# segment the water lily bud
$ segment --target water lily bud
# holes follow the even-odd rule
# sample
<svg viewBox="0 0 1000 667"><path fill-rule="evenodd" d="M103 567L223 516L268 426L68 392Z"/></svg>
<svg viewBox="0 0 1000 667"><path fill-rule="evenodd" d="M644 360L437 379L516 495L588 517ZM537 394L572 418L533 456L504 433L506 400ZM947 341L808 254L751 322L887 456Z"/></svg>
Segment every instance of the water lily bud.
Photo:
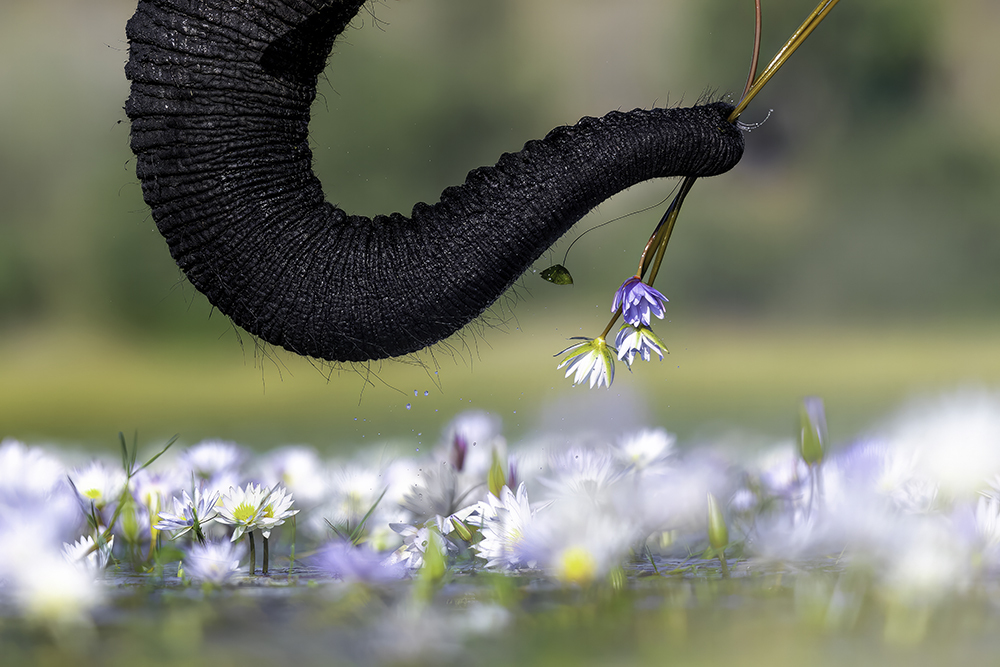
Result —
<svg viewBox="0 0 1000 667"><path fill-rule="evenodd" d="M472 538L472 534L468 527L464 522L456 518L452 517L451 522L454 529L461 539L467 542L471 542Z"/></svg>
<svg viewBox="0 0 1000 667"><path fill-rule="evenodd" d="M712 493L708 493L708 530L709 542L712 548L718 550L722 549L729 543L728 530L725 519L716 499Z"/></svg>
<svg viewBox="0 0 1000 667"><path fill-rule="evenodd" d="M490 493L499 498L501 489L507 484L506 477L504 470L504 466L496 449L494 449L492 455L492 463L488 475L488 486Z"/></svg>
<svg viewBox="0 0 1000 667"><path fill-rule="evenodd" d="M468 444L465 436L461 433L456 433L453 440L450 456L450 461L455 470L459 472L463 470L466 456L468 449Z"/></svg>
<svg viewBox="0 0 1000 667"><path fill-rule="evenodd" d="M800 454L804 462L810 466L822 463L827 439L827 430L824 405L822 399L817 397L806 397L800 407L800 436L799 440Z"/></svg>

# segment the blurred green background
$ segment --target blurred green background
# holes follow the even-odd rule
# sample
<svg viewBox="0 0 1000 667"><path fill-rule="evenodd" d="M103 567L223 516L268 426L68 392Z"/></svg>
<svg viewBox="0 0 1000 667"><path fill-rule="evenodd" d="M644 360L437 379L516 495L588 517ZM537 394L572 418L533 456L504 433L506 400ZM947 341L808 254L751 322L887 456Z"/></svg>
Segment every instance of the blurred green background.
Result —
<svg viewBox="0 0 1000 667"><path fill-rule="evenodd" d="M532 272L478 324L414 359L340 368L310 362L259 344L210 307L176 269L142 199L128 142L125 23L134 9L134 0L6 0L0 7L0 436L111 448L120 429L151 445L177 432L184 443L217 436L260 448L303 441L325 449L391 442L408 449L434 445L445 422L464 408L487 409L501 415L510 438L596 427L617 432L638 424L662 425L693 441L739 428L770 435L791 434L797 400L810 393L825 397L833 436L850 437L909 396L1000 381L1000 126L993 117L1000 98L1000 6L993 0L844 0L743 116L744 122L768 121L748 135L745 160L727 176L698 182L685 206L657 284L671 300L667 322L656 327L672 350L667 359L620 372L611 391L574 388L554 368L567 336L598 334L606 323L612 292L630 273L664 204L584 235L565 261L577 281L573 287L550 286ZM442 189L555 126L613 109L693 103L706 95L739 94L745 78L752 32L750 0L528 1L384 0L362 13L336 48L314 108L312 138L316 167L331 200L356 213L407 212L415 201L435 201ZM677 183L657 181L631 190L601 206L564 238L535 269L561 261L568 244L590 227L661 202ZM812 8L812 0L764 0L764 62Z"/></svg>

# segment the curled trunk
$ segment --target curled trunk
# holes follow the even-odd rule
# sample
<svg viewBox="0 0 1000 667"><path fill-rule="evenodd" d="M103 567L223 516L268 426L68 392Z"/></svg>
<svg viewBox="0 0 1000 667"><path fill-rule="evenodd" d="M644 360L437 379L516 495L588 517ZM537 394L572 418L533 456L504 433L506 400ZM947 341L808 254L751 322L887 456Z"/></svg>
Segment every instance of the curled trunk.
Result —
<svg viewBox="0 0 1000 667"><path fill-rule="evenodd" d="M743 152L740 130L725 120L731 107L721 103L689 108L638 110L585 119L527 143L521 152L502 155L496 165L471 171L464 184L446 189L436 205L416 204L409 218L397 213L372 219L349 214L326 201L320 182L313 174L307 132L316 85L335 40L364 3L353 0L141 0L126 30L130 45L126 74L132 83L126 110L132 122L131 141L145 198L173 256L192 284L239 326L267 341L303 355L337 361L360 361L408 354L445 338L481 314L560 236L597 204L632 185L652 178L683 175L714 176L735 166Z"/></svg>

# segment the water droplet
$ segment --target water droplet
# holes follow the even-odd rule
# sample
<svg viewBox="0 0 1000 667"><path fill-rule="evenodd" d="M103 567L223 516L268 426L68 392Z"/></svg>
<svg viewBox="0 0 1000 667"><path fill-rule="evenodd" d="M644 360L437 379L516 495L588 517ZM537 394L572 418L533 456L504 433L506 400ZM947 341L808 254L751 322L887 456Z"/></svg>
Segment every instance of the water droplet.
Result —
<svg viewBox="0 0 1000 667"><path fill-rule="evenodd" d="M426 391L425 389L424 394L425 397L429 395L429 391Z"/></svg>
<svg viewBox="0 0 1000 667"><path fill-rule="evenodd" d="M415 397L418 396L418 390L415 389L414 391L414 395Z"/></svg>
<svg viewBox="0 0 1000 667"><path fill-rule="evenodd" d="M411 409L411 404L409 403L406 404L406 409L409 410Z"/></svg>

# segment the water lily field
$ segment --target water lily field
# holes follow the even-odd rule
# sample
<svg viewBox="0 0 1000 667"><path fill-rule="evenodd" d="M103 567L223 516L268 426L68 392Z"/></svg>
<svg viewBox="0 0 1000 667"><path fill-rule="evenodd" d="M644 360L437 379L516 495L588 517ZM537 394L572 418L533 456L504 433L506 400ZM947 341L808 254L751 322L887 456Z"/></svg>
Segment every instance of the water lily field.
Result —
<svg viewBox="0 0 1000 667"><path fill-rule="evenodd" d="M674 431L671 411L621 405L647 401L639 371L609 389L573 389L585 407L594 396L619 407L619 421L603 429L563 403L531 396L513 409L489 410L482 392L469 407L441 404L451 393L429 384L429 396L393 393L412 405L378 423L398 427L381 439L359 427L338 446L244 444L236 439L115 436L82 449L66 438L7 437L0 446L0 534L3 538L0 639L4 664L493 664L844 664L938 664L958 659L987 661L995 654L1000 613L1000 394L967 379L991 380L989 331L939 349L953 378L920 377L919 363L898 363L890 374L891 352L875 350L865 361L882 370L884 384L915 395L922 381L939 389L869 416L837 390L835 363L772 365L771 381L789 388L760 393L757 406L786 403L777 427L738 427L739 410L726 414L727 428L701 428L682 418ZM893 350L921 349L923 341L898 336ZM803 392L808 375L835 400ZM753 374L732 363L732 378ZM504 336L486 355L504 353ZM845 424L867 418L869 426L849 429ZM463 372L446 366L446 380ZM980 363L963 367L963 354Z"/></svg>

